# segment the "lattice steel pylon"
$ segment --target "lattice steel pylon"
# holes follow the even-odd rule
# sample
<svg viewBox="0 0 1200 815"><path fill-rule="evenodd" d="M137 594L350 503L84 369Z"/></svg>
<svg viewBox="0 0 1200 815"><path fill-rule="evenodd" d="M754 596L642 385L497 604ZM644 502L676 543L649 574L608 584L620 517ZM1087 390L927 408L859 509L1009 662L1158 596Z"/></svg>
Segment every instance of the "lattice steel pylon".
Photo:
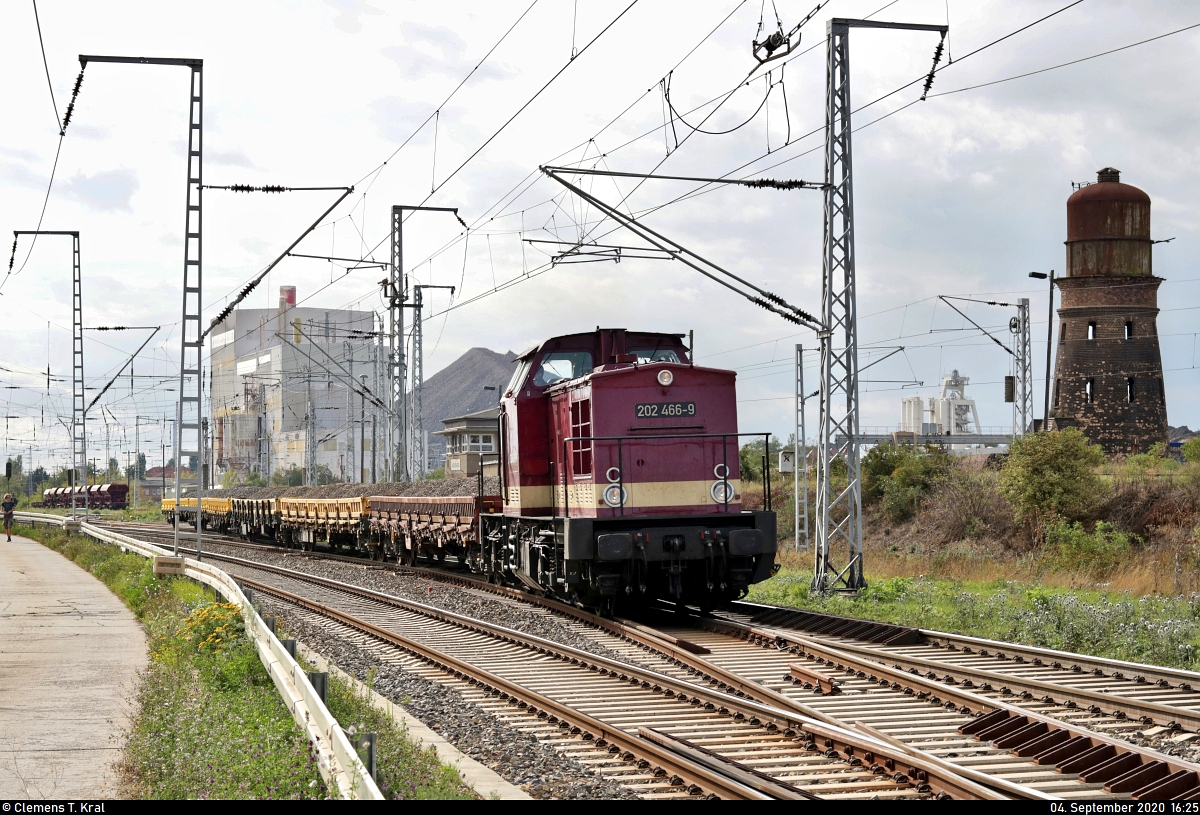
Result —
<svg viewBox="0 0 1200 815"><path fill-rule="evenodd" d="M423 416L423 392L424 378L423 355L423 289L449 289L453 295L455 286L435 285L414 285L413 290L414 321L413 326L413 354L414 362L412 392L412 447L414 474L422 479L427 475L428 465Z"/></svg>
<svg viewBox="0 0 1200 815"><path fill-rule="evenodd" d="M203 330L201 325L202 297L202 177L203 59L79 55L82 67L91 62L183 66L189 68L189 118L186 185L184 278L183 283L179 389L175 433L175 495L177 501L181 499L183 466L190 456L196 455L196 529L195 546L198 559L202 557L202 529L201 512L203 492L204 452L202 386ZM180 533L177 521L174 531L174 555L179 555Z"/></svg>
<svg viewBox="0 0 1200 815"><path fill-rule="evenodd" d="M408 376L404 350L404 308L408 307L408 289L403 270L403 224L405 211L421 211L452 212L465 229L466 225L458 215L458 208L400 205L393 205L391 209L391 234L389 312L390 318L388 376L391 415L389 421L389 449L393 455L391 480L402 481L411 480L408 457L411 449L407 443L406 434L412 432L407 421L405 384ZM418 465L420 472L424 475L424 465ZM422 441L421 450L423 456L424 446Z"/></svg>
<svg viewBox="0 0 1200 815"><path fill-rule="evenodd" d="M1021 436L1031 430L1033 418L1033 402L1030 323L1030 298L1020 298L1017 302L1018 315L1010 324L1010 329L1014 335L1014 353L1015 397L1013 407L1013 436Z"/></svg>
<svg viewBox="0 0 1200 815"><path fill-rule="evenodd" d="M812 590L819 592L841 589L855 591L865 587L862 547L862 517L859 439L858 350L855 273L849 41L849 30L855 27L947 32L948 26L913 24L834 18L828 21L825 177L822 316L823 329L820 333L820 410L817 471L816 533ZM834 460L843 462L846 484L834 486ZM845 560L838 567L836 551L845 551Z"/></svg>
<svg viewBox="0 0 1200 815"><path fill-rule="evenodd" d="M80 232L76 231L46 230L15 230L14 238L21 235L60 235L72 237L72 316L72 417L71 424L73 484L86 486L87 468L86 437L86 410L83 353ZM72 489L71 498L72 518L76 516L76 493ZM85 517L88 510L88 497L86 489L83 494L83 505Z"/></svg>

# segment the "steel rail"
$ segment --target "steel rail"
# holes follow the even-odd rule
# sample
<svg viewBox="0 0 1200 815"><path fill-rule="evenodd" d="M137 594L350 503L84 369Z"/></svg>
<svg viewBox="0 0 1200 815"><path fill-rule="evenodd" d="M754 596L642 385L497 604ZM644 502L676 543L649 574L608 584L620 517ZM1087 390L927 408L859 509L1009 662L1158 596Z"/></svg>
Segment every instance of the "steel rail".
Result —
<svg viewBox="0 0 1200 815"><path fill-rule="evenodd" d="M552 699L418 641L382 628L358 617L288 591L247 577L238 577L241 582L265 594L271 595L335 620L411 652L423 660L463 677L468 677L483 685L485 691L498 694L505 701L514 700L547 712L581 730L583 739L601 746L607 743L654 763L711 794L734 800L771 800L768 796L651 743L635 738L588 715L570 708Z"/></svg>
<svg viewBox="0 0 1200 815"><path fill-rule="evenodd" d="M953 678L961 684L973 683L986 691L994 688L1003 694L1007 691L1026 699L1037 699L1051 703L1064 700L1096 712L1111 712L1118 718L1130 718L1147 723L1153 722L1170 727L1180 727L1194 732L1200 729L1200 711L1152 702L1133 699L1127 696L1073 687L1068 685L974 667L970 667L888 651L872 649L841 642L837 647L844 652L856 654L875 662L888 663L910 672L920 672L929 675L943 674L945 680Z"/></svg>
<svg viewBox="0 0 1200 815"><path fill-rule="evenodd" d="M695 655L704 650L693 643L626 620L610 620L549 598L538 597L463 575L450 576L439 570L399 566L398 571L406 570L483 589L487 591L538 604L633 641L661 651L678 663L703 672L730 688L771 705L794 710L802 715L844 727L850 725L761 686ZM1070 685L979 668L973 668L884 650L864 649L878 655L874 659L908 660L908 667L927 672L944 667L948 673L969 676L978 684L995 686L1041 699L1063 697L1096 709L1110 708L1119 718L1133 717L1142 721L1200 730L1200 712L1183 707L1133 699L1121 694L1075 688ZM842 637L858 635L872 636L889 645L916 643L911 635L927 633L920 630L813 613L803 615L819 619L825 636ZM938 634L942 637L978 646L990 645L1001 654L1034 653L1073 660L1076 655L954 635ZM360 558L323 553L307 553L319 557L359 563ZM1173 674L1195 680L1200 687L1200 674L1167 669ZM259 548L272 548L230 540L229 545ZM1151 667L1130 663L1118 663L1124 666L1147 670ZM756 606L756 610L791 611L774 607ZM1094 663L1117 664L1113 661L1093 659ZM847 644L846 648L862 647Z"/></svg>
<svg viewBox="0 0 1200 815"><path fill-rule="evenodd" d="M1132 684L1143 684L1136 680L1139 676L1147 683L1163 687L1174 687L1183 691L1200 690L1200 672L1109 658L925 629L910 628L866 620L853 621L849 618L838 618L816 612L738 601L731 605L731 610L757 618L773 616L798 618L800 625L754 618L753 623L766 628L785 628L821 634L825 636L858 638L851 631L824 630L818 621L841 620L856 622L863 628L870 626L883 630L912 632L909 637L891 642L877 641L889 645L921 645L983 656L995 656L1002 660L1016 657L1033 666L1067 666L1072 672L1105 675L1118 680L1130 680ZM804 620L812 619L817 627L811 630Z"/></svg>
<svg viewBox="0 0 1200 815"><path fill-rule="evenodd" d="M809 750L823 750L829 758L843 756L850 762L866 762L868 757L884 771L902 776L904 780L956 799L971 799L1004 797L950 772L922 756L896 749L865 734L810 718L738 695L708 688L648 669L604 657L490 623L330 579L222 555L221 559L302 582L391 605L528 647L557 658L607 671L611 675L624 675L640 684L680 698L689 697L697 704L710 705L720 713L763 727L768 732L782 731L784 737L800 741Z"/></svg>
<svg viewBox="0 0 1200 815"><path fill-rule="evenodd" d="M710 630L769 641L773 639L776 647L798 653L837 671L925 698L930 704L976 714L976 718L959 732L1012 750L1013 754L1056 766L1062 772L1078 772L1083 783L1098 781L1112 782L1140 770L1145 774L1145 783L1112 791L1132 793L1134 798L1148 797L1168 777L1181 793L1200 789L1200 764L1193 763L996 699L954 686L946 677L916 673L913 667L883 665L877 659L889 655L864 648L824 642L793 634L756 628L724 620L703 621ZM981 783L990 783L994 776L978 776L966 768L947 762L962 774ZM1114 775L1088 775L1103 763L1111 764L1107 769ZM991 784L1005 792L1005 785ZM873 728L867 731L879 737Z"/></svg>
<svg viewBox="0 0 1200 815"><path fill-rule="evenodd" d="M1158 685L1161 681L1185 691L1200 689L1200 672L1108 658L1098 657L1034 646L1022 645L931 630L921 629L921 635L930 645L953 646L961 652L966 648L972 648L1003 656L1020 655L1032 663L1034 659L1039 659L1050 665L1057 663L1080 667L1084 673L1099 670L1115 679L1124 679L1141 676L1147 682Z"/></svg>
<svg viewBox="0 0 1200 815"><path fill-rule="evenodd" d="M450 575L441 571L416 567L401 567L401 571L408 571L537 604L567 615L612 634L659 651L676 664L687 666L727 686L766 703L844 728L854 727L853 723L829 715L751 681L695 655L708 651L703 646L630 621L605 619L557 601L490 584L465 575ZM1163 754L1143 748L1131 750L1126 742L1082 728L987 697L965 692L958 694L960 707L976 711L1008 710L1010 716L1032 716L1035 724L1046 724L1046 732L1067 732L1073 740L1087 736L1094 748L1112 748L1114 756L1137 752L1143 765L1162 764ZM910 641L908 634L917 630L818 614L823 626L844 629L848 626L886 642ZM810 649L828 648L824 658L839 658L844 663L855 658L848 650L857 648L860 656L871 663L898 656L890 651L875 651L851 645L826 645L804 638L797 638ZM1008 784L1001 778L968 770L960 774L999 789L1007 794L1028 798L1041 798L1045 795L1023 785ZM951 698L950 690L942 683L901 671L904 687L925 686L922 696ZM729 628L724 632L765 642L778 638L775 632L757 629L735 621L721 621ZM930 762L950 767L956 766L918 748L915 752ZM1176 767L1167 762L1174 772L1192 772L1193 765L1183 762ZM1115 702L1113 695L1092 693L1094 697L1109 703ZM1058 694L1071 688L1044 683ZM927 675L931 666L915 664L907 666L909 671L924 667ZM1008 674L995 674L1011 685ZM340 560L361 561L361 559L332 556ZM981 641L1002 647L1009 644ZM1160 706L1174 713L1177 709Z"/></svg>

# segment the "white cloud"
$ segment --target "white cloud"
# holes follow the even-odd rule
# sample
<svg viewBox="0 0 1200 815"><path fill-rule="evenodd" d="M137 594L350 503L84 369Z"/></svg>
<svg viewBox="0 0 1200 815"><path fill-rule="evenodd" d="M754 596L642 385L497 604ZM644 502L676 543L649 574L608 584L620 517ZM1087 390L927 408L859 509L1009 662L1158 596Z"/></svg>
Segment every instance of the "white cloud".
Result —
<svg viewBox="0 0 1200 815"><path fill-rule="evenodd" d="M120 211L133 214L132 197L139 187L138 175L134 170L122 168L108 171L101 171L91 175L79 173L65 180L62 185L63 193L80 201L95 211Z"/></svg>

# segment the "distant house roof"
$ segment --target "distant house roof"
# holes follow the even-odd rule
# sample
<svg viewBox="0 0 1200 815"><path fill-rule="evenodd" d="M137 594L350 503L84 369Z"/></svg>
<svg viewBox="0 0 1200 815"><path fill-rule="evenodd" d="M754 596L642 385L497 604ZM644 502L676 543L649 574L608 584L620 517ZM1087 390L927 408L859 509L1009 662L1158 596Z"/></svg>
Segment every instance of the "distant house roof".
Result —
<svg viewBox="0 0 1200 815"><path fill-rule="evenodd" d="M501 409L498 406L457 417L443 419L444 430L434 431L434 435L443 435L450 432L457 432L470 429L492 429L496 428Z"/></svg>

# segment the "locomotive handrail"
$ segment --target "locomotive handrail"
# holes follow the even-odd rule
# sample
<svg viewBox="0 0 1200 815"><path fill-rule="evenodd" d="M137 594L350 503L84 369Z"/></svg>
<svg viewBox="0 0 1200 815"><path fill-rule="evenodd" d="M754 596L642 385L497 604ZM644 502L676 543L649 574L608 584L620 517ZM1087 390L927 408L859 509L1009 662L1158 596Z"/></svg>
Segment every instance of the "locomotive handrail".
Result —
<svg viewBox="0 0 1200 815"><path fill-rule="evenodd" d="M624 517L625 499L622 441L632 439L639 441L657 439L722 438L723 475L718 479L729 486L728 447L728 437L759 436L764 437L763 473L764 495L764 506L766 511L772 510L769 459L769 440L772 433L752 432L732 433L677 433L630 436L571 436L564 438L561 461L556 464L562 475L562 482L564 498L564 517L569 517L569 484L567 478L567 465L570 455L569 444L576 442L617 441L617 464L620 501L619 507L620 515ZM724 512L729 513L729 499L731 490L727 489L723 491ZM557 489L551 494L552 512L557 508ZM556 485L560 479L556 472L553 477ZM593 468L595 460L593 450Z"/></svg>

